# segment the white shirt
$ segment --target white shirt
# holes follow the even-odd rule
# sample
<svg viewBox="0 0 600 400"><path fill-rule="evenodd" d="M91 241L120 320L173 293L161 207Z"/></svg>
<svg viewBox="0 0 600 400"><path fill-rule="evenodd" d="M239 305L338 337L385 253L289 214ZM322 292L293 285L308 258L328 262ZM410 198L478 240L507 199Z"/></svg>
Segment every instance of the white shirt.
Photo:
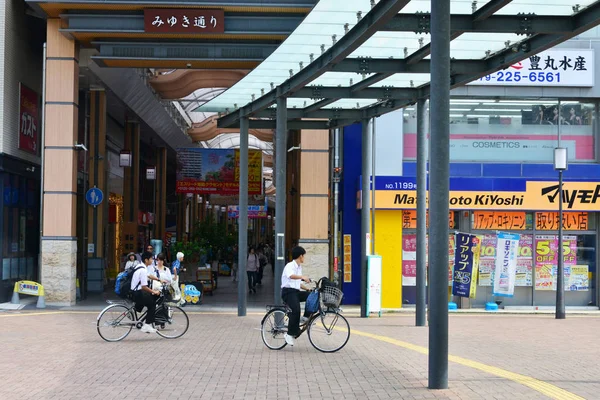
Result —
<svg viewBox="0 0 600 400"><path fill-rule="evenodd" d="M156 277L160 279L161 280L165 280L170 283L172 280L172 275L168 268L166 267L162 270L157 267L158 266L149 265L151 266L147 266L147 275L149 276L151 275Z"/></svg>
<svg viewBox="0 0 600 400"><path fill-rule="evenodd" d="M296 261L292 261L285 265L282 276L281 288L291 288L295 289L300 290L302 279L291 279L290 277L293 275L302 276L302 267L295 262Z"/></svg>
<svg viewBox="0 0 600 400"><path fill-rule="evenodd" d="M130 290L134 291L141 290L143 286L148 286L147 269L142 267L136 270L132 278ZM136 266L136 268L138 267L140 266Z"/></svg>

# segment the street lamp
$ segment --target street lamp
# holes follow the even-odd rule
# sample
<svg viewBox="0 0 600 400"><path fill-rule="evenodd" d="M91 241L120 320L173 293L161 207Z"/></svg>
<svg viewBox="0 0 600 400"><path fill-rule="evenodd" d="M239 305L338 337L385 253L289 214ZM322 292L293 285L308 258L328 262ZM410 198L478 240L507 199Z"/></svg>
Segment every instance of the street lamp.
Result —
<svg viewBox="0 0 600 400"><path fill-rule="evenodd" d="M555 319L565 319L566 315L565 311L564 290L564 270L563 247L563 171L567 170L568 166L568 160L567 149L559 147L554 149L554 169L558 171L559 183L558 191L559 201L559 220L558 251L557 285L556 302Z"/></svg>

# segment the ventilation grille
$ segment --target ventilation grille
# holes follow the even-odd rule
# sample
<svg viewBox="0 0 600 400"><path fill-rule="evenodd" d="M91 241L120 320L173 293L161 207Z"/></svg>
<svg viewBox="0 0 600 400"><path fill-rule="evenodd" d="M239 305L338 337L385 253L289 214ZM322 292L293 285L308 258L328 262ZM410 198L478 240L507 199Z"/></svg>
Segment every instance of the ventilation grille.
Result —
<svg viewBox="0 0 600 400"><path fill-rule="evenodd" d="M154 48L150 47L113 47L113 56L117 57L128 58L150 58L154 57Z"/></svg>
<svg viewBox="0 0 600 400"><path fill-rule="evenodd" d="M190 47L174 47L172 48L168 48L166 52L166 57L174 59L200 59L209 57L209 49L205 47L206 48Z"/></svg>
<svg viewBox="0 0 600 400"><path fill-rule="evenodd" d="M226 48L226 47L221 50L221 58L238 59L260 59L264 58L263 55L263 50L260 48Z"/></svg>

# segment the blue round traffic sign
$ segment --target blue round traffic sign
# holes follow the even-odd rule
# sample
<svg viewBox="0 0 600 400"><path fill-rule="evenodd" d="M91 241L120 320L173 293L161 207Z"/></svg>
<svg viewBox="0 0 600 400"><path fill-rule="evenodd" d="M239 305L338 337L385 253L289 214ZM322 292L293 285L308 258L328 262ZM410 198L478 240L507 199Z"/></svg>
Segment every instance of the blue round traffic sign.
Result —
<svg viewBox="0 0 600 400"><path fill-rule="evenodd" d="M103 199L103 191L96 187L89 189L86 194L86 200L90 205L95 207L102 203Z"/></svg>

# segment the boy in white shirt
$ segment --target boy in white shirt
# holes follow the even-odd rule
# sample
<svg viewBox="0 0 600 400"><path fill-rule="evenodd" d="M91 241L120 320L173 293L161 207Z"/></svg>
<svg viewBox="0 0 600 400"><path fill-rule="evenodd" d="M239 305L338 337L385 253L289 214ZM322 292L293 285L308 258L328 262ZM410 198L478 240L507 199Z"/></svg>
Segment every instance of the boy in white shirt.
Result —
<svg viewBox="0 0 600 400"><path fill-rule="evenodd" d="M292 251L292 261L286 265L283 271L281 282L281 286L282 290L281 295L284 302L290 307L292 311L289 317L288 331L285 335L286 343L292 346L295 344L295 338L300 334L300 315L301 309L300 302L305 302L309 294L309 291L299 291L302 285L302 281L309 283L311 278L302 275L302 269L301 265L304 261L304 257L306 253L305 249L299 246L295 246ZM307 318L311 315L305 311L304 317Z"/></svg>
<svg viewBox="0 0 600 400"><path fill-rule="evenodd" d="M140 330L145 333L154 333L157 331L151 326L155 322L156 302L156 296L160 296L160 291L151 289L148 285L148 279L147 267L153 264L153 255L147 251L142 254L142 259L145 266L137 266L131 281L131 290L133 293L133 299L136 305L136 310L140 313L145 305L147 308L147 313L145 322ZM156 280L158 279L152 276L151 280Z"/></svg>

